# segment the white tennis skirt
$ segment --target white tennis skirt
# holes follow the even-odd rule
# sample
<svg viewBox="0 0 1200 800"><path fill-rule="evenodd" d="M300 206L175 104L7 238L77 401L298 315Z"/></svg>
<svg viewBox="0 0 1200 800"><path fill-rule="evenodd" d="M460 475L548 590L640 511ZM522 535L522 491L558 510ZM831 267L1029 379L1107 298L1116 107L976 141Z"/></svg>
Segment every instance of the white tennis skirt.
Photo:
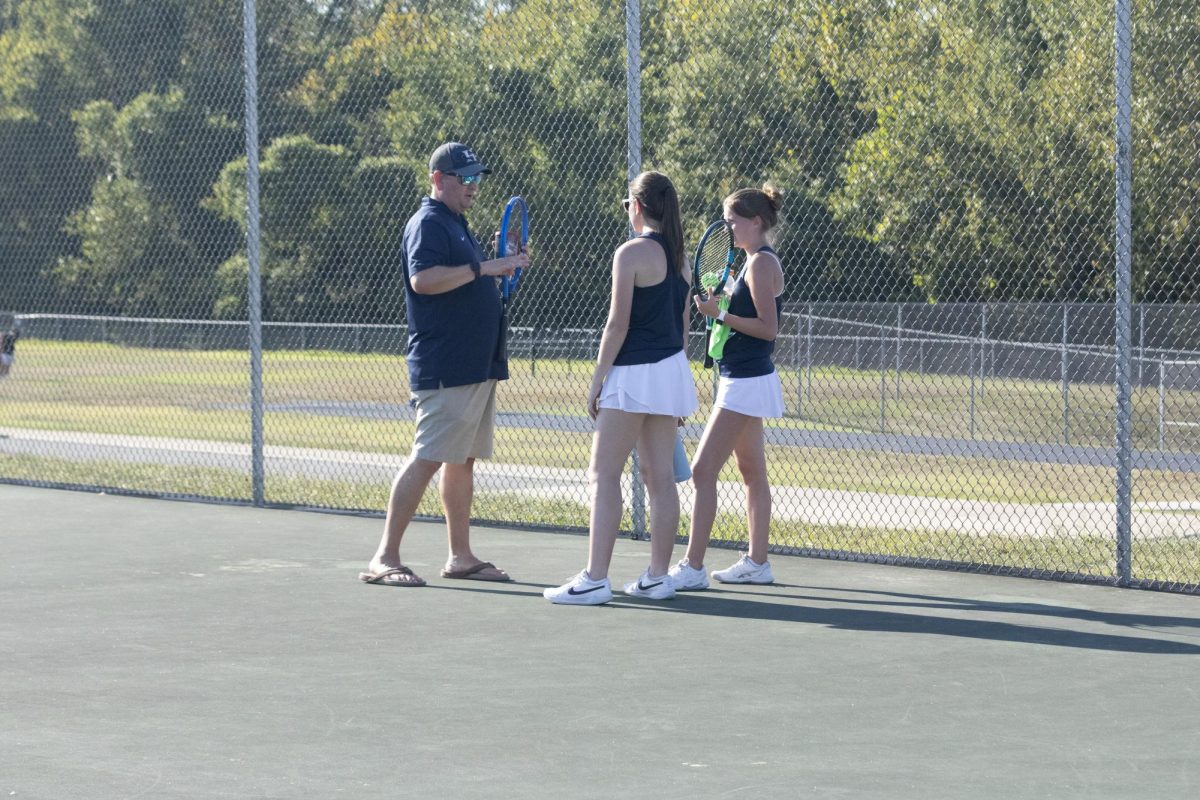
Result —
<svg viewBox="0 0 1200 800"><path fill-rule="evenodd" d="M714 405L719 408L727 409L744 415L763 418L776 418L784 416L784 406L781 381L776 371L769 374L750 378L736 378L720 377Z"/></svg>
<svg viewBox="0 0 1200 800"><path fill-rule="evenodd" d="M605 381L598 403L599 407L638 413L685 417L694 413L699 406L694 381L685 352L680 352L654 363L612 367Z"/></svg>

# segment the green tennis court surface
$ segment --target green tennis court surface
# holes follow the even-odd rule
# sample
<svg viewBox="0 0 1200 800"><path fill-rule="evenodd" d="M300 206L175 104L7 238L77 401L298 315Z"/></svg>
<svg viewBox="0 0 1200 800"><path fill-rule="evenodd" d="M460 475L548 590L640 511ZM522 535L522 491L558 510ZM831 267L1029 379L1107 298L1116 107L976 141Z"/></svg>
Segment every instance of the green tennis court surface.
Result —
<svg viewBox="0 0 1200 800"><path fill-rule="evenodd" d="M1194 796L1200 788L1200 601L1189 596L776 556L774 587L725 587L660 603L622 599L600 608L552 607L539 593L583 567L587 542L580 536L481 528L474 532L476 551L518 579L508 586L439 579L445 544L441 525L416 524L405 539L405 560L431 583L424 589L370 588L355 579L379 537L379 519L160 501L0 485L0 798L327 798L331 797L538 798L630 796L654 798L1013 798ZM614 560L613 581L633 580L645 566L648 543L621 540ZM714 549L707 567L725 567L736 554Z"/></svg>

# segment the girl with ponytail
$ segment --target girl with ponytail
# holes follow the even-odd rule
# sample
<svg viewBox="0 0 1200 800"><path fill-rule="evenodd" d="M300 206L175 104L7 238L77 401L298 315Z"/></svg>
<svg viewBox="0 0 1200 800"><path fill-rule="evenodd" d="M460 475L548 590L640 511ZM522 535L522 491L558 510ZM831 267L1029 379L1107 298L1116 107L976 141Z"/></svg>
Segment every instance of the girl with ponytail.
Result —
<svg viewBox="0 0 1200 800"><path fill-rule="evenodd" d="M661 600L675 596L668 574L680 513L673 466L677 421L698 409L696 390L685 352L689 313L690 270L686 266L679 200L673 183L662 173L644 172L629 184L629 195L622 202L636 237L617 248L613 259L610 307L586 401L587 411L596 424L588 475L591 493L588 566L561 587L545 589L543 595L554 603L586 605L605 603L613 597L608 572L622 514L621 479L625 464L636 445L650 506L651 550L649 566L637 580L625 585L625 594Z"/></svg>

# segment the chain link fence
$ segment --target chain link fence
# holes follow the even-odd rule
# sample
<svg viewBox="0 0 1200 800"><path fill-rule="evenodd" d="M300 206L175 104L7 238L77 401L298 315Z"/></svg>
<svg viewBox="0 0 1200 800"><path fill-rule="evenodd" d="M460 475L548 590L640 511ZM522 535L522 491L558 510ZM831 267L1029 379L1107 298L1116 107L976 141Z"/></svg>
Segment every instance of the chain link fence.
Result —
<svg viewBox="0 0 1200 800"><path fill-rule="evenodd" d="M691 244L734 189L770 181L787 193L777 244L788 280L776 355L789 415L768 425L768 462L774 489L773 546L781 552L1200 591L1200 18L1186 2L1069 0L701 2L429 0L418 4L365 1L14 0L0 4L0 306L15 358L0 386L0 481L378 513L412 440L399 245L404 222L427 189L427 156L443 140L467 141L494 170L469 218L487 240L509 195L522 194L531 205L533 262L512 308L512 378L500 388L496 457L477 466L476 519L541 528L586 528L590 424L582 405L607 307L611 252L629 235L620 203L628 177L643 168L664 170L680 189ZM724 472L715 541L745 541L744 497L733 465ZM713 375L694 364L703 410L683 430L693 452L713 397ZM630 471L628 530L644 530L644 500ZM419 513L441 515L432 490ZM684 531L692 495L683 486Z"/></svg>

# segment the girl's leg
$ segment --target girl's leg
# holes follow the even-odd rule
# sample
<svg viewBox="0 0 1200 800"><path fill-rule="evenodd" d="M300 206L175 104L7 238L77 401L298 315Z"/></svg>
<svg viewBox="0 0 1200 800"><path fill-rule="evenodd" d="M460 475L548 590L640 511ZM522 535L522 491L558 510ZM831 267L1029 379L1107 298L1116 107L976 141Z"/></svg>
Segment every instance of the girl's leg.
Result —
<svg viewBox="0 0 1200 800"><path fill-rule="evenodd" d="M623 509L621 480L625 464L637 440L647 415L631 413L612 409L601 409L597 418L588 474L591 498L588 573L593 580L604 580L607 576Z"/></svg>
<svg viewBox="0 0 1200 800"><path fill-rule="evenodd" d="M737 439L734 450L738 467L746 487L749 531L749 558L760 565L768 560L769 530L772 500L766 465L763 423L761 418L747 417L747 421Z"/></svg>
<svg viewBox="0 0 1200 800"><path fill-rule="evenodd" d="M638 440L639 466L646 486L650 509L651 553L648 575L658 577L667 573L679 526L680 514L678 492L674 477L673 461L677 423L674 417L659 415L647 415Z"/></svg>
<svg viewBox="0 0 1200 800"><path fill-rule="evenodd" d="M690 567L701 569L714 523L717 506L717 481L720 471L733 451L744 427L754 418L726 409L716 408L711 414L692 465L694 493L694 504L691 517L687 557Z"/></svg>

